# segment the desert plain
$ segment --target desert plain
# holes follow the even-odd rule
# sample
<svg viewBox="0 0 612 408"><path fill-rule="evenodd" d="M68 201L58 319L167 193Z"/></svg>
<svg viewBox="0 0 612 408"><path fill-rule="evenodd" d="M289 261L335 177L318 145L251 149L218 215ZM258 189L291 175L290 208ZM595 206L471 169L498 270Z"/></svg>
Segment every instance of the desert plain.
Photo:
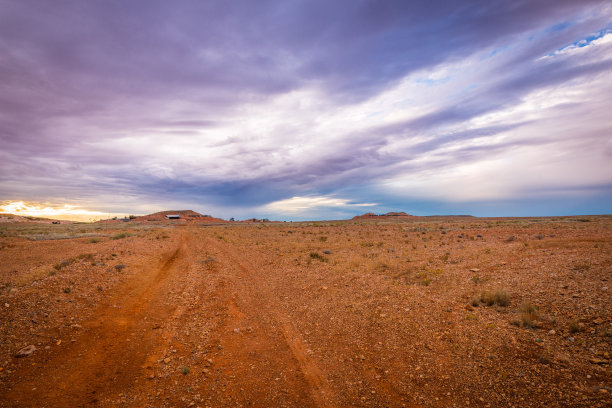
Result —
<svg viewBox="0 0 612 408"><path fill-rule="evenodd" d="M178 222L164 219L64 224L9 222L0 224L0 407L559 407L612 407L611 347L612 343L612 216L533 218L412 217L290 223L286 222Z"/></svg>

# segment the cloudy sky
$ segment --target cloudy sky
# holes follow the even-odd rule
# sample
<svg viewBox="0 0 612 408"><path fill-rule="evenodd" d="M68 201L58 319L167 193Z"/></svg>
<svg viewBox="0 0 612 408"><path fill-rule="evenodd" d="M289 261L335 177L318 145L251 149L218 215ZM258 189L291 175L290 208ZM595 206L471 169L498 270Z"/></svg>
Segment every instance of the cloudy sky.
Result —
<svg viewBox="0 0 612 408"><path fill-rule="evenodd" d="M455 214L514 216L612 213L612 6L609 1L345 1L92 1L0 0L0 204L16 201L53 208L77 208L94 213L147 213L164 209L190 209L225 218L265 217L284 220L344 218L366 212L405 211L416 215Z"/></svg>

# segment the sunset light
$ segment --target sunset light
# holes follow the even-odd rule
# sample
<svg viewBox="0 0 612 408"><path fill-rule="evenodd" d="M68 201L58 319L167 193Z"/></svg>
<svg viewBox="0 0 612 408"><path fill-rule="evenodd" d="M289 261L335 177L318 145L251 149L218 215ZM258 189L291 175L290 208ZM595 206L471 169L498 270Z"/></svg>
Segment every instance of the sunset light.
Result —
<svg viewBox="0 0 612 408"><path fill-rule="evenodd" d="M120 215L88 210L76 205L65 204L60 206L40 205L28 203L21 201L16 201L0 205L0 214L11 214L21 216L48 218L63 220L84 221L94 221L102 219L109 218L116 216L122 216L123 214Z"/></svg>

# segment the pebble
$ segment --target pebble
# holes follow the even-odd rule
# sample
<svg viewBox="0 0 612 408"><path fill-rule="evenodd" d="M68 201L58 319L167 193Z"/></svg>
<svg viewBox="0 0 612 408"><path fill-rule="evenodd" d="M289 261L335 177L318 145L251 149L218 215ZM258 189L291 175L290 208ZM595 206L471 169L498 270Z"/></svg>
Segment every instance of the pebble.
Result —
<svg viewBox="0 0 612 408"><path fill-rule="evenodd" d="M4 306L8 308L9 306L10 308L10 304L9 303L5 303Z"/></svg>
<svg viewBox="0 0 612 408"><path fill-rule="evenodd" d="M28 346L27 346L18 351L15 357L19 358L26 357L30 355L35 351L36 351L36 347L34 345L30 345Z"/></svg>
<svg viewBox="0 0 612 408"><path fill-rule="evenodd" d="M471 267L470 272L474 272L475 273L480 271L480 269L478 268L472 268Z"/></svg>
<svg viewBox="0 0 612 408"><path fill-rule="evenodd" d="M170 358L166 358L162 360L164 361L163 362L167 364L168 363L172 360Z"/></svg>
<svg viewBox="0 0 612 408"><path fill-rule="evenodd" d="M553 335L557 332L553 329L550 329L548 333L552 335Z"/></svg>

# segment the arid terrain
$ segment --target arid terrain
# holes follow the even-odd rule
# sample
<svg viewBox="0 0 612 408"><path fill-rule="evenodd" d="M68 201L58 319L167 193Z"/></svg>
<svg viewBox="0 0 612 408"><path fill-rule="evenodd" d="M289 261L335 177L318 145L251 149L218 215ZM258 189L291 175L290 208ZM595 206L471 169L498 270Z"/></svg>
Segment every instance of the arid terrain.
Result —
<svg viewBox="0 0 612 408"><path fill-rule="evenodd" d="M610 365L612 330L612 216L588 216L551 218L390 217L330 222L205 224L162 220L58 225L9 222L0 223L0 407L593 407L612 407L612 378Z"/></svg>

